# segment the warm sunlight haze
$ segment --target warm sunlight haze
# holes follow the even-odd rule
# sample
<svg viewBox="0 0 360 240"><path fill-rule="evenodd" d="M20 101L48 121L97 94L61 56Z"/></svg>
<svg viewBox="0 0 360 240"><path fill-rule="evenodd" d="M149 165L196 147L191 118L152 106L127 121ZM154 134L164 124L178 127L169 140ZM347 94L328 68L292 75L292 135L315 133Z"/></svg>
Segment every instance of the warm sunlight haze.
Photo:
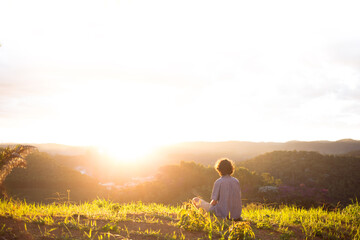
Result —
<svg viewBox="0 0 360 240"><path fill-rule="evenodd" d="M139 164L143 163L144 159L152 154L153 152L160 145L152 145L150 141L144 142L119 142L117 138L112 141L110 141L106 144L101 144L97 146L98 150L101 155L106 156L112 161L116 163L125 164L129 163L130 164Z"/></svg>
<svg viewBox="0 0 360 240"><path fill-rule="evenodd" d="M225 239L284 240L305 239L360 240L360 9L359 0L83 0L0 0L0 239L48 239L217 240Z"/></svg>
<svg viewBox="0 0 360 240"><path fill-rule="evenodd" d="M337 140L347 138L360 139L360 74L359 61L360 57L359 6L358 1L231 1L174 1L157 0L153 1L103 0L82 1L5 0L0 7L0 142L51 143L97 146L111 155L131 161L151 151L157 146L189 141L268 141L283 142L293 140Z"/></svg>

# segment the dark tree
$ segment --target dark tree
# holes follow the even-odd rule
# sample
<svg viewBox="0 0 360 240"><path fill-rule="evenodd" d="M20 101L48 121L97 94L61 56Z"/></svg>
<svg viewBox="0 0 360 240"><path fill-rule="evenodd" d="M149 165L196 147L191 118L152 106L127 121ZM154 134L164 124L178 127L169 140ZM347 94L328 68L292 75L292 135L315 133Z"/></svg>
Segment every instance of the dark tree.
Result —
<svg viewBox="0 0 360 240"><path fill-rule="evenodd" d="M33 146L29 145L17 145L13 147L8 147L1 149L0 150L0 189L1 193L0 193L2 197L6 197L6 192L4 188L3 183L6 178L11 172L14 168L20 167L25 168L26 166L26 162L25 157L29 154L37 150L37 148Z"/></svg>

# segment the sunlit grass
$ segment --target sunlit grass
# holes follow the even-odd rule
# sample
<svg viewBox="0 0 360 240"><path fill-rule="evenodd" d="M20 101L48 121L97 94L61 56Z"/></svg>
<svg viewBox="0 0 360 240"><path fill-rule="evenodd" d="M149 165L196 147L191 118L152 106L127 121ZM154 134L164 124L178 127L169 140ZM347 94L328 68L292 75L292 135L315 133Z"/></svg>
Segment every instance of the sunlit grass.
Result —
<svg viewBox="0 0 360 240"><path fill-rule="evenodd" d="M305 209L292 206L283 206L279 208L267 207L245 208L243 212L243 217L248 220L256 224L258 228L264 228L271 229L292 235L288 227L297 227L301 229L305 236L310 238L314 237L318 237L326 239L360 239L360 207L357 202L348 206L344 209L339 209L332 211L328 211L322 208L317 208Z"/></svg>
<svg viewBox="0 0 360 240"><path fill-rule="evenodd" d="M311 239L315 238L330 239L360 239L360 205L356 202L343 209L338 209L330 211L320 208L305 209L293 206L269 207L258 205L249 205L243 209L243 215L244 221L234 222L217 218L203 211L194 208L189 202L179 206L174 206L158 204L146 204L139 202L121 204L101 199L91 202L86 202L79 204L64 203L60 204L30 204L25 202L9 200L0 200L0 216L23 221L26 232L30 224L38 226L38 236L57 239L141 239L145 236L155 239L186 239L185 232L197 232L202 233L202 239L257 239L256 234L260 231L267 233L279 234L279 239ZM0 234L16 234L4 224L0 228ZM177 231L164 233L158 228L153 228L159 225L164 225ZM129 224L149 224L145 227L128 229ZM57 237L60 233L61 238Z"/></svg>
<svg viewBox="0 0 360 240"><path fill-rule="evenodd" d="M92 202L87 202L80 204L63 203L61 204L31 204L19 201L0 201L0 216L4 216L8 218L24 221L26 229L26 224L34 224L45 227L39 228L40 236L46 237L50 237L54 236L53 231L57 229L63 229L63 235L72 239L76 239L70 233L75 230L83 232L81 239L111 239L118 237L130 238L130 236L163 236L158 239L183 239L182 235L177 233L170 233L163 234L156 230L149 228L133 230L127 229L126 224L119 225L120 222L139 223L163 224L171 226L175 226L177 221L177 215L182 207L168 206L160 204L145 204L138 202L124 204L114 203L103 199L99 199Z"/></svg>
<svg viewBox="0 0 360 240"><path fill-rule="evenodd" d="M255 207L251 205L243 210L244 222L233 223L229 221L217 219L194 209L190 206L180 212L180 218L179 225L188 230L201 230L219 236L220 239L225 239L226 236L230 239L251 239L255 238L253 230L260 229L276 232L280 234L281 239L291 239L296 234L291 229L298 229L303 233L304 237L309 239L317 237L325 239L360 239L360 207L357 202L348 206L344 209L340 209L332 211L328 211L320 208L305 209L293 206L283 206L279 208L259 206Z"/></svg>

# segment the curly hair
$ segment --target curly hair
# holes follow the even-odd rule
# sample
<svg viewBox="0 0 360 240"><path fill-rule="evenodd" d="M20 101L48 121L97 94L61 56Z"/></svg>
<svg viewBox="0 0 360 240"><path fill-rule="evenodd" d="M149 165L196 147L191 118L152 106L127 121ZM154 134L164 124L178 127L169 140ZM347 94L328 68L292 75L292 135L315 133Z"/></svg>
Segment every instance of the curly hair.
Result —
<svg viewBox="0 0 360 240"><path fill-rule="evenodd" d="M222 176L229 175L233 174L234 170L235 169L234 164L232 160L225 158L224 158L217 160L217 162L215 164L215 168L218 173Z"/></svg>

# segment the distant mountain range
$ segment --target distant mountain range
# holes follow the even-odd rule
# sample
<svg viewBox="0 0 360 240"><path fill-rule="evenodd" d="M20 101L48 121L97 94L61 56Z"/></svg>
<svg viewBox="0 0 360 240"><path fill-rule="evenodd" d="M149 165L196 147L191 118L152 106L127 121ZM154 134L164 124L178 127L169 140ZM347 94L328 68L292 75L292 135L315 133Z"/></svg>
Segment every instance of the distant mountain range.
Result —
<svg viewBox="0 0 360 240"><path fill-rule="evenodd" d="M52 155L71 155L69 156L78 155L83 155L90 150L94 148L93 147L75 146L66 145L62 144L50 143L39 144L25 143L2 143L1 145L0 143L0 148L2 148L19 144L30 145L36 146L39 150L40 152L44 152L48 153Z"/></svg>
<svg viewBox="0 0 360 240"><path fill-rule="evenodd" d="M167 161L175 162L184 161L193 161L205 164L212 164L219 158L226 157L234 160L235 161L241 161L246 160L267 152L278 151L291 151L295 150L300 151L314 151L323 154L339 155L353 152L360 151L360 141L351 139L344 139L336 141L291 141L283 143L273 142L251 142L239 141L217 142L188 142L160 148L155 156L158 161L166 162Z"/></svg>
<svg viewBox="0 0 360 240"><path fill-rule="evenodd" d="M267 152L278 151L290 151L294 150L301 151L314 151L323 154L332 154L337 155L342 154L355 153L360 150L360 141L351 139L344 139L336 141L291 141L283 143L279 142L256 142L238 141L216 142L187 142L161 147L157 149L145 159L153 166L159 166L170 163L177 163L181 161L193 161L207 165L212 164L219 158L226 157L238 161L246 160ZM97 150L93 147L72 146L52 143L50 144L31 144L39 148L39 152L45 152L54 155L66 155L70 156L91 155ZM0 147L3 147L14 144L1 144ZM121 145L119 145L119 152L121 152Z"/></svg>

